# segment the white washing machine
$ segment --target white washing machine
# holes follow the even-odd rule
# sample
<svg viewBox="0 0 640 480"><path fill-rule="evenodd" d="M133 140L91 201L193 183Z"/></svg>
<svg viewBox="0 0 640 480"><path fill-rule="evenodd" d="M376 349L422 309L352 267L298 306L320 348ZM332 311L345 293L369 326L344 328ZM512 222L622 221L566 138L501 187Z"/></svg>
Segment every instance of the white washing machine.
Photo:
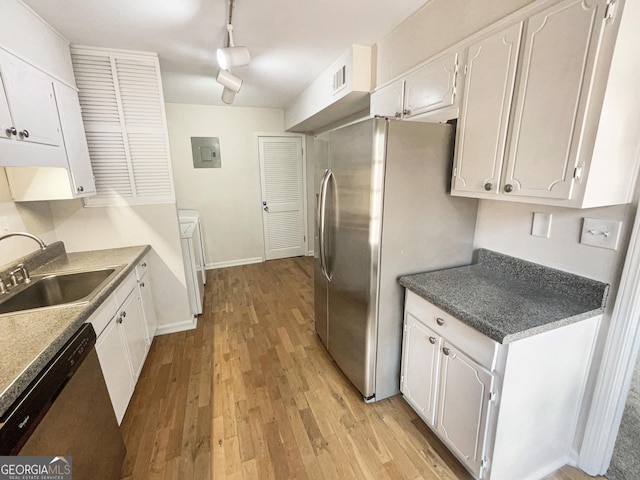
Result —
<svg viewBox="0 0 640 480"><path fill-rule="evenodd" d="M178 210L180 225L182 250L190 304L193 316L201 314L203 310L204 292L204 286L206 282L206 276L204 246L199 212L195 210Z"/></svg>

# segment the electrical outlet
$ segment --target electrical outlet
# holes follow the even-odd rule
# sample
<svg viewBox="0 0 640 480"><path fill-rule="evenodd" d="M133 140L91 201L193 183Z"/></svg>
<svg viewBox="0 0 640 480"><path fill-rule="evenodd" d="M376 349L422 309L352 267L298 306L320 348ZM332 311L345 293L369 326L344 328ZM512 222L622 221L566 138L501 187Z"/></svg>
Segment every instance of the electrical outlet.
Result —
<svg viewBox="0 0 640 480"><path fill-rule="evenodd" d="M622 223L621 221L589 218L584 218L580 243L584 244L613 250L617 250Z"/></svg>
<svg viewBox="0 0 640 480"><path fill-rule="evenodd" d="M3 216L1 217L0 218L0 234L4 234L10 232L9 222L7 216Z"/></svg>

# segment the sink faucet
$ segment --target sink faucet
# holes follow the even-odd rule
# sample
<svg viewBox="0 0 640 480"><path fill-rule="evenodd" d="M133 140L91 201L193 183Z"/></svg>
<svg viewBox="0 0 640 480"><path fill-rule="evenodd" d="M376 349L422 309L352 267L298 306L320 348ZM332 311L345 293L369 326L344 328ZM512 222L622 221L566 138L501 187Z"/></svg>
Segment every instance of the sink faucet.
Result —
<svg viewBox="0 0 640 480"><path fill-rule="evenodd" d="M29 233L23 232L11 232L0 236L0 241L1 241L7 238L15 236L22 236L33 239L35 241L39 244L41 250L45 250L48 246L43 242L44 241L35 235Z"/></svg>

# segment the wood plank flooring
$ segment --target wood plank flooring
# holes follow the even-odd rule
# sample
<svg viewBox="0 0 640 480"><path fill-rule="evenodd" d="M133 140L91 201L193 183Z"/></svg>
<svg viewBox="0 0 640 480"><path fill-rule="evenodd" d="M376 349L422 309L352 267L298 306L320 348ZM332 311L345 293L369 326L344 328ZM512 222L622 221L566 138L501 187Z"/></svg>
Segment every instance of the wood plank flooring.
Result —
<svg viewBox="0 0 640 480"><path fill-rule="evenodd" d="M366 404L337 368L316 336L313 326L313 267L311 258L301 257L209 271L205 297L205 307L195 330L156 337L121 427L128 450L122 472L122 480L297 479L321 480L330 479L385 479L466 480L472 478L399 395L373 404ZM576 469L565 467L545 480L581 480L591 478Z"/></svg>

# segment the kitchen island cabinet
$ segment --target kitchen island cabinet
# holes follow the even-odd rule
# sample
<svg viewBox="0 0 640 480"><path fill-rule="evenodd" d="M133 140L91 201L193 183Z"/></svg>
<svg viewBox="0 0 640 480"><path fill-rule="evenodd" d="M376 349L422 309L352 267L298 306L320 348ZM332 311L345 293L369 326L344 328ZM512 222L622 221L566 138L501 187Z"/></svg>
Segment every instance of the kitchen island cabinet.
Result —
<svg viewBox="0 0 640 480"><path fill-rule="evenodd" d="M572 461L572 445L596 337L607 292L607 285L481 249L475 265L400 278L406 289L401 389L406 400L476 478L493 480L538 479Z"/></svg>

